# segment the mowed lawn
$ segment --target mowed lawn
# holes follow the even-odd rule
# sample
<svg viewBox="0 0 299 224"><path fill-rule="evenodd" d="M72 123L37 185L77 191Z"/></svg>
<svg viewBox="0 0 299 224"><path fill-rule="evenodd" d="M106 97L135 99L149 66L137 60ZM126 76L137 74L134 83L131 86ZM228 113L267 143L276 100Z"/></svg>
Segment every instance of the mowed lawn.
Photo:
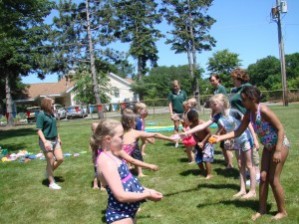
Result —
<svg viewBox="0 0 299 224"><path fill-rule="evenodd" d="M44 174L46 161L36 159L25 163L17 161L4 163L0 162L0 223L104 223L104 213L107 201L107 193L92 189L92 183L94 172L89 148L90 124L97 120L85 119L77 119L59 122L59 130L63 143L63 153L72 153L71 157L66 157L64 162L55 174L57 182L63 187L61 191L52 191L48 189ZM188 165L186 156L183 147L175 148L173 144L157 140L155 145L147 145L145 161L157 164L160 168L158 172L145 171L146 177L140 179L143 185L161 191L164 195L163 200L157 203L149 202L142 204L141 209L137 216L138 223L144 224L205 223L253 223L250 219L251 215L258 209L258 197L254 200L235 200L231 197L239 190L238 170L234 169L229 171L225 170L223 158L217 145L213 170L214 177L207 181L200 175L196 165ZM299 169L298 154L299 144L298 140L299 134L299 104L291 104L287 107L279 106L271 107L280 118L286 130L287 135L291 142L292 146L282 174L282 183L285 190L288 217L276 223L299 223ZM0 146L9 150L9 154L24 149L34 154L39 152L36 132L33 125L9 129L1 127L0 136ZM271 212L254 223L269 223L271 217L276 211L276 204L269 188L268 208ZM171 125L168 115L151 115L147 120L148 124L155 125ZM206 112L201 118L206 120L208 116ZM73 153L80 153L76 158ZM171 135L171 132L165 132L166 135Z"/></svg>

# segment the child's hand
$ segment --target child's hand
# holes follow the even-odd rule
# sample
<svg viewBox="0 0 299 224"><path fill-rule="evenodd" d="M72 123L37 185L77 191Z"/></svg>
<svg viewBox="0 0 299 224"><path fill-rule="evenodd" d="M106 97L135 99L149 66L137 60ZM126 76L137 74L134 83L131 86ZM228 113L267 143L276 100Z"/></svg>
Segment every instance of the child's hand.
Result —
<svg viewBox="0 0 299 224"><path fill-rule="evenodd" d="M276 150L273 155L273 162L276 163L280 163L281 159L281 151L280 150Z"/></svg>
<svg viewBox="0 0 299 224"><path fill-rule="evenodd" d="M179 116L177 114L173 114L172 116L171 114L171 120L176 121L180 120Z"/></svg>
<svg viewBox="0 0 299 224"><path fill-rule="evenodd" d="M149 169L153 171L158 171L159 169L159 167L158 166L154 164L150 164Z"/></svg>
<svg viewBox="0 0 299 224"><path fill-rule="evenodd" d="M163 194L157 191L152 189L148 189L149 195L147 198L148 200L155 201L159 201L163 198Z"/></svg>
<svg viewBox="0 0 299 224"><path fill-rule="evenodd" d="M198 142L198 145L202 150L204 146L204 143L202 142Z"/></svg>
<svg viewBox="0 0 299 224"><path fill-rule="evenodd" d="M210 144L214 144L218 142L219 141L218 138L220 138L216 135L212 135L208 140L208 141Z"/></svg>

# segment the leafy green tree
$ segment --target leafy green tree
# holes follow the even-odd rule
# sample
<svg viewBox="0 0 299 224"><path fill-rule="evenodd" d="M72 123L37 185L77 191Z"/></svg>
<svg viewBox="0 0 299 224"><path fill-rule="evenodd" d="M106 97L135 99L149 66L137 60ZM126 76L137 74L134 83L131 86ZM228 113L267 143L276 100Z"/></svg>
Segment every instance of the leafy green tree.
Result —
<svg viewBox="0 0 299 224"><path fill-rule="evenodd" d="M158 50L155 43L158 39L162 37L161 32L157 29L155 29L155 25L161 22L161 15L157 11L157 3L153 0L128 0L126 1L115 1L116 17L118 21L118 28L115 32L115 37L121 40L122 42L126 42L130 43L130 48L129 53L133 58L137 60L137 80L141 80L143 76L147 73L147 62L150 62L152 67L157 66L158 56Z"/></svg>
<svg viewBox="0 0 299 224"><path fill-rule="evenodd" d="M172 67L163 66L152 68L149 73L149 74L144 77L141 82L137 82L133 85L132 90L140 95L146 99L151 99L153 93L156 93L156 98L162 99L166 98L171 88L172 81L176 79L180 81L182 89L186 91L188 95L192 96L193 92L192 91L192 80L189 74L189 68L187 64L183 66L170 66Z"/></svg>
<svg viewBox="0 0 299 224"><path fill-rule="evenodd" d="M280 89L282 88L281 83L281 77L280 62L276 57L272 56L267 56L266 58L260 59L254 64L249 65L247 71L250 77L250 82L260 88L266 90L275 90Z"/></svg>
<svg viewBox="0 0 299 224"><path fill-rule="evenodd" d="M299 76L299 53L293 53L295 54L290 54L285 56L286 65L286 69L287 81L289 82L290 80L297 79ZM293 88L298 88L299 86L295 87L294 85Z"/></svg>
<svg viewBox="0 0 299 224"><path fill-rule="evenodd" d="M189 74L192 80L192 89L193 93L194 93L199 91L198 80L196 73L199 69L197 63L196 53L200 53L203 51L211 50L213 46L214 48L216 42L214 38L208 34L211 27L215 22L215 19L207 15L207 11L212 4L213 0L184 0L180 1L174 0L162 0L163 6L161 11L164 15L169 24L173 25L173 29L168 33L173 37L167 39L166 44L171 44L171 49L175 51L175 53L185 53L187 54L189 69Z"/></svg>
<svg viewBox="0 0 299 224"><path fill-rule="evenodd" d="M31 73L35 73L42 77L47 71L46 67L47 63L46 57L50 50L46 47L47 41L47 36L49 28L44 22L45 17L50 14L50 12L53 7L53 2L46 0L28 0L20 2L18 1L2 0L0 3L0 69L3 75L1 79L5 80L6 98L6 106L8 115L8 124L13 125L12 108L12 100L11 87L17 83L12 84L22 75L25 76Z"/></svg>
<svg viewBox="0 0 299 224"><path fill-rule="evenodd" d="M208 70L211 74L215 74L214 73L219 75L222 81L222 83L226 88L232 87L232 84L230 80L230 73L236 68L240 66L241 66L241 61L238 57L240 56L238 54L230 52L229 52L228 48L224 50L218 51L217 52L213 54L213 56L208 59Z"/></svg>

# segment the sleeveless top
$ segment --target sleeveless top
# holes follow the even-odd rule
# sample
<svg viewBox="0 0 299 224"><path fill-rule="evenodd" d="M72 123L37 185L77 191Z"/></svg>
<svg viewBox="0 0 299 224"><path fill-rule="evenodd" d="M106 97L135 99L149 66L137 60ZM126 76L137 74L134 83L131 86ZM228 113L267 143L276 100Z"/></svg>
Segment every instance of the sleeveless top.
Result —
<svg viewBox="0 0 299 224"><path fill-rule="evenodd" d="M127 154L131 155L135 149L136 149L138 145L136 144L138 144L136 140L135 142L128 144L123 144L122 150L123 149Z"/></svg>
<svg viewBox="0 0 299 224"><path fill-rule="evenodd" d="M250 121L262 144L267 148L272 148L276 146L278 138L277 131L270 123L262 119L260 112L260 103L258 106L255 122L254 122L252 117L252 113L250 113Z"/></svg>
<svg viewBox="0 0 299 224"><path fill-rule="evenodd" d="M227 116L221 115L218 121L218 123L227 131L225 132L230 132L236 130L239 126L241 122L241 119L243 115L239 111L234 109L230 109L228 114ZM241 144L252 139L251 133L250 132L247 127L247 129L238 137L237 137L234 139L237 144Z"/></svg>
<svg viewBox="0 0 299 224"><path fill-rule="evenodd" d="M106 187L106 188L108 195L108 204L106 214L106 219L108 223L113 222L121 218L131 217L134 216L138 209L140 205L140 203L144 202L145 200L134 202L119 202L115 197L109 186ZM123 184L123 189L127 192L138 192L143 193L144 189L137 179L131 174L126 163L122 160L122 162L118 168L118 172L121 178L122 186ZM116 159L112 157L108 154L99 149L97 155L98 156L99 156L103 153L104 153L113 160L117 163Z"/></svg>

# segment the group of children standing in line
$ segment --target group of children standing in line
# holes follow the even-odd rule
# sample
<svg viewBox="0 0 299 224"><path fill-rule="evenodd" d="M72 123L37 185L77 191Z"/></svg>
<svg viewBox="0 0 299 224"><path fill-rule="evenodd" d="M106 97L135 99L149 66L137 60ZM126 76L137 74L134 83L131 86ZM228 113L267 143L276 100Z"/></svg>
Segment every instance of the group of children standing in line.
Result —
<svg viewBox="0 0 299 224"><path fill-rule="evenodd" d="M211 164L214 158L214 144L227 139L235 139L231 147L235 149L240 176L240 191L233 196L246 199L256 197L255 169L252 164L252 155L254 146L259 144L253 136L255 131L264 147L261 163L261 176L259 192L259 211L251 217L255 220L267 212L266 205L269 183L272 188L279 212L272 218L279 219L287 216L284 200L284 193L280 181L280 176L283 166L288 154L289 143L286 137L282 124L274 113L264 105L260 104L260 92L256 87L248 86L243 89L241 93L242 101L248 112L244 115L230 109L230 105L226 96L222 94L217 94L210 98L211 118L207 121L200 120L198 113L195 109L194 98L184 102L184 112L182 118L184 131L178 134L185 146L189 162L195 161L208 179L212 178L212 169ZM157 138L173 142L178 141L173 137L168 137L159 133L146 133L143 128L136 130L136 123L142 118L141 113L145 115L141 121L144 128L144 119L147 113L146 107L137 111L138 115L128 108L123 111L121 122L112 120L103 120L92 126L93 132L90 143L93 153L93 160L96 168L96 174L102 184L107 190L109 196L106 217L107 223L119 222L128 223L134 223L135 216L140 204L146 199L159 202L163 197L162 193L142 186L130 172L127 165L122 161L153 170L159 169L156 165L144 163L142 159L142 153L138 148L138 139L143 139L144 144L148 141L153 142L152 138ZM250 189L246 193L246 177L245 172L247 168L250 174ZM215 134L211 134L209 127L214 122L218 124L218 129ZM139 151L137 160L131 157L135 150ZM248 124L252 124L254 131ZM139 176L144 175L139 171ZM222 134L224 129L226 134ZM193 153L195 148L195 156Z"/></svg>

